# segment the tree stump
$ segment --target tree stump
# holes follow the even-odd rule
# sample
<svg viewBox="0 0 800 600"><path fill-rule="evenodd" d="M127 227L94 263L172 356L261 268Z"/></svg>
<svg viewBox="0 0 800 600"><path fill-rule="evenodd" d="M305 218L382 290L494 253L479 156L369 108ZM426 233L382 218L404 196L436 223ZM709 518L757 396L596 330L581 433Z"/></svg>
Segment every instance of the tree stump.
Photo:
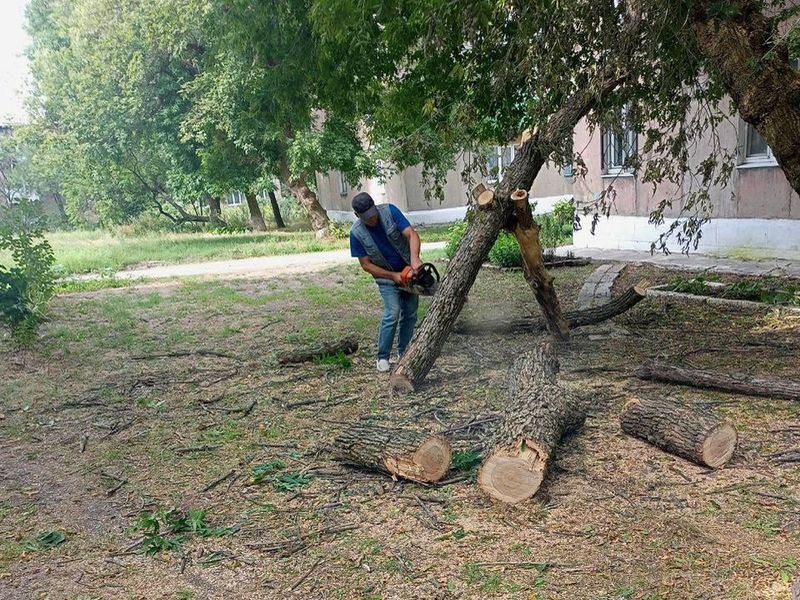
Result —
<svg viewBox="0 0 800 600"><path fill-rule="evenodd" d="M737 444L737 432L732 424L717 417L710 412L696 407L687 407L673 400L633 399L626 404L620 416L621 429L627 434L644 440L667 452L711 468L719 468L731 459Z"/></svg>
<svg viewBox="0 0 800 600"><path fill-rule="evenodd" d="M424 483L431 483L440 480L449 469L451 460L451 450L449 442L440 436L407 429L381 427L369 424L355 424L342 431L333 443L335 456L344 462L391 474L397 477Z"/></svg>
<svg viewBox="0 0 800 600"><path fill-rule="evenodd" d="M563 435L581 425L585 417L585 405L577 396L557 382L558 363L548 344L540 344L536 349L518 358L510 369L508 379L508 404L503 422L487 446L486 457L478 472L478 482L481 489L495 499L508 503L516 503L532 497L541 485L556 447Z"/></svg>

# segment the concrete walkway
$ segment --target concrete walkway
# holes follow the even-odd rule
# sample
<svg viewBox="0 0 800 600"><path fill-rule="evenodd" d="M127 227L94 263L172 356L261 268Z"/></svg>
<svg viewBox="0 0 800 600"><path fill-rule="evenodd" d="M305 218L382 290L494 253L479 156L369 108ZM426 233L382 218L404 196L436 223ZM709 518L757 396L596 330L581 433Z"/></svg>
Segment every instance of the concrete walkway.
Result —
<svg viewBox="0 0 800 600"><path fill-rule="evenodd" d="M800 277L800 261L785 259L774 259L740 260L728 258L721 258L699 254L674 254L666 255L657 253L652 255L646 251L622 250L594 248L579 248L572 246L558 247L558 253L562 254L571 251L577 257L583 257L606 262L618 262L632 264L652 264L660 267L680 270L705 271L743 275L760 276L781 276Z"/></svg>
<svg viewBox="0 0 800 600"><path fill-rule="evenodd" d="M347 263L353 261L347 248L333 251L270 256L241 259L148 267L117 272L115 278L134 280L201 276L234 277L256 277L265 278L289 274L318 271L333 265ZM697 254L652 255L648 252L564 246L557 249L559 255L571 251L576 256L606 262L637 264L651 264L666 268L760 276L766 275L800 277L800 261L779 259L743 260L720 258ZM444 249L446 242L432 242L422 244L423 256L425 251ZM79 279L98 279L100 275L86 274Z"/></svg>
<svg viewBox="0 0 800 600"><path fill-rule="evenodd" d="M356 261L350 255L349 249L331 251L258 257L242 259L171 265L156 266L117 272L114 276L119 279L129 279L133 280L201 276L240 277L257 277L264 278L289 274L317 271L332 265ZM422 244L423 261L425 251L443 249L446 242L433 242ZM100 277L88 275L85 279L94 279Z"/></svg>

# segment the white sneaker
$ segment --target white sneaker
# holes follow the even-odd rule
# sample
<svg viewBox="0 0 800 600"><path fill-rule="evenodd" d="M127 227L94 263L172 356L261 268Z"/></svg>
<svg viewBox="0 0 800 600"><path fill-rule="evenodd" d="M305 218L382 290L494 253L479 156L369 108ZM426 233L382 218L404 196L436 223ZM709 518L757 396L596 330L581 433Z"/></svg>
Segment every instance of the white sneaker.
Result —
<svg viewBox="0 0 800 600"><path fill-rule="evenodd" d="M380 372L389 372L391 369L389 361L385 359L379 359L377 362L377 371Z"/></svg>

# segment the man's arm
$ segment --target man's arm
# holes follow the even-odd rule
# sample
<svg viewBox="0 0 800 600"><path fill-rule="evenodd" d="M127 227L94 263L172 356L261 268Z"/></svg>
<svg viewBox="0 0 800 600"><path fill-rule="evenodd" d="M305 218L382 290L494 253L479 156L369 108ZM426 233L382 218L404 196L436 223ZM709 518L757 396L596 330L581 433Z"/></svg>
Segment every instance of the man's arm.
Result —
<svg viewBox="0 0 800 600"><path fill-rule="evenodd" d="M401 233L408 239L410 248L411 266L416 272L423 264L420 258L420 254L421 242L418 234L412 226L407 226Z"/></svg>
<svg viewBox="0 0 800 600"><path fill-rule="evenodd" d="M402 283L401 278L401 274L398 272L393 272L382 268L374 263L367 257L359 257L358 259L362 269L374 277L379 278L388 279L399 285Z"/></svg>

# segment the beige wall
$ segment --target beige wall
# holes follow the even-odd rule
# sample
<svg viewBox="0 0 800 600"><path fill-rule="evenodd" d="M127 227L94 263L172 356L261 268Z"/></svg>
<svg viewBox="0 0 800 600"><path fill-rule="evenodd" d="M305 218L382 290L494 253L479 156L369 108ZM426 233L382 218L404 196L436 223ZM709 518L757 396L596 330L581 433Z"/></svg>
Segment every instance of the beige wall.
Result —
<svg viewBox="0 0 800 600"><path fill-rule="evenodd" d="M604 190L613 187L615 197L612 214L631 216L648 216L663 198L675 199L673 206L665 211L665 217L674 217L679 214L682 196L689 192L688 182L682 189L670 184L662 184L654 191L652 184L645 184L637 174L603 176L601 165L601 143L599 131L590 132L584 121L575 129L574 148L584 148L582 155L588 170L585 178L575 180L573 191L578 205L588 205ZM735 169L726 186L714 186L710 191L711 201L714 207L712 216L718 218L800 218L800 200L777 165L754 165L740 164ZM732 150L738 147L743 154L744 122L722 123L718 131L719 142L722 147ZM692 157L695 165L705 158L713 149L710 140L704 140L698 146ZM644 141L640 137L639 141L640 149Z"/></svg>
<svg viewBox="0 0 800 600"><path fill-rule="evenodd" d="M377 203L391 202L404 211L420 211L464 207L469 203L470 187L463 182L461 174L470 160L468 156L460 158L455 168L448 173L444 187L444 197L440 200L436 198L426 198L421 166L412 167L391 176L383 187L376 179L362 179L357 188L350 189L346 195L340 195L339 172L318 173L316 177L319 200L325 209L337 211L350 211L352 197L361 191L368 191ZM573 179L564 177L556 167L548 165L541 171L531 190L531 197L552 197L572 194Z"/></svg>

